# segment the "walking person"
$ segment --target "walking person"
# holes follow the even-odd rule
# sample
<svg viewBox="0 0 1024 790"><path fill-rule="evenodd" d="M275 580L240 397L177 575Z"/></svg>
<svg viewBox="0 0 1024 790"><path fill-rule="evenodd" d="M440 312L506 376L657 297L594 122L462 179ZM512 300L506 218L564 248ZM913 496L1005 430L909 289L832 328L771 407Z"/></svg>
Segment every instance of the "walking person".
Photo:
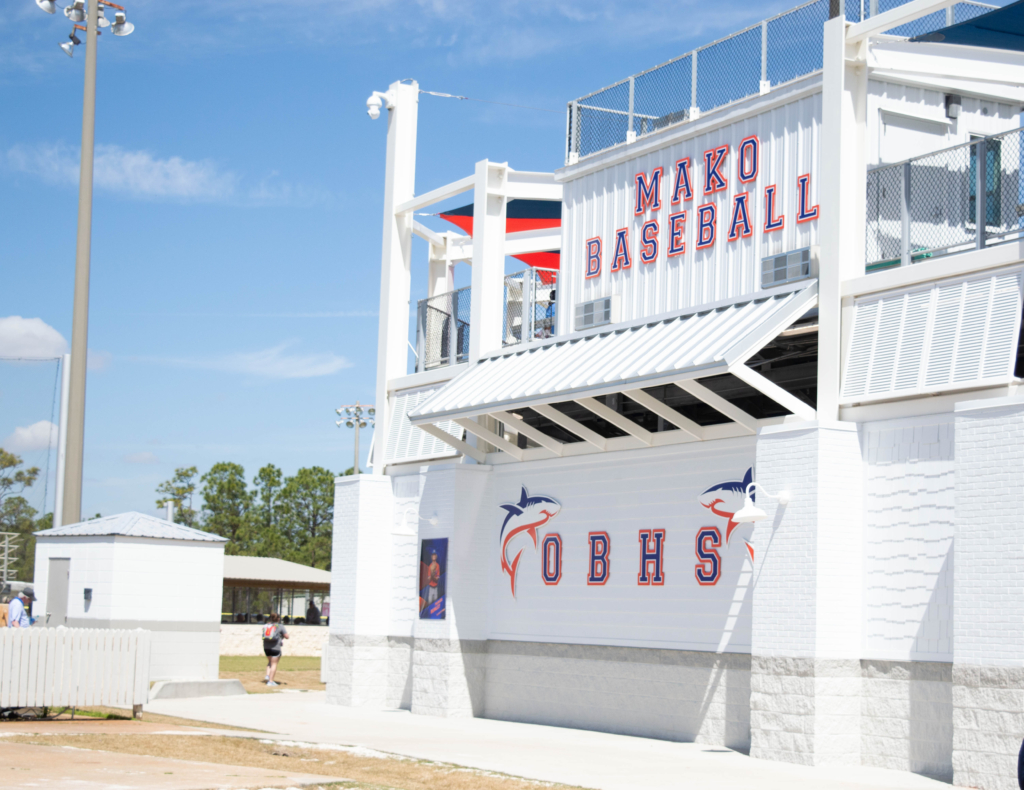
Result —
<svg viewBox="0 0 1024 790"><path fill-rule="evenodd" d="M15 628L28 628L31 624L31 620L28 613L26 604L30 604L31 600L35 599L33 586L27 585L17 596L10 601L8 608L8 627Z"/></svg>
<svg viewBox="0 0 1024 790"><path fill-rule="evenodd" d="M274 681L282 651L283 640L290 638L285 627L280 624L280 615L276 612L269 615L269 622L263 629L263 638L264 652L268 659L265 681L267 686L274 687L280 685Z"/></svg>

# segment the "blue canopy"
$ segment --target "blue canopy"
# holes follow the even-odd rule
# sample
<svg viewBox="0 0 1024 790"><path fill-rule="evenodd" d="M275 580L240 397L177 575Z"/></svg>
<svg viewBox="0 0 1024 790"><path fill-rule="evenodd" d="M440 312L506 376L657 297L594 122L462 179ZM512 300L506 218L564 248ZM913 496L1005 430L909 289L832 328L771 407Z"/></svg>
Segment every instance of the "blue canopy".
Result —
<svg viewBox="0 0 1024 790"><path fill-rule="evenodd" d="M912 38L912 42L937 42L1007 50L1024 51L1024 0L1019 0L1011 4L963 22Z"/></svg>

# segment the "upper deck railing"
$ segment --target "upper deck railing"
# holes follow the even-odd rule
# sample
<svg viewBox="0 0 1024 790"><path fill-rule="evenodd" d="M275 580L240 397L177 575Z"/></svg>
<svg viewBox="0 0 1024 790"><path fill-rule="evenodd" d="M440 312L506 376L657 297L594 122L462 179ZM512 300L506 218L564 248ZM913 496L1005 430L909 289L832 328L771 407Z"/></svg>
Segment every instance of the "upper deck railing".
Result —
<svg viewBox="0 0 1024 790"><path fill-rule="evenodd" d="M899 163L873 169L867 174L866 237L866 271L870 272L913 263L928 258L978 248L1024 236L1024 179L1021 174L1024 133L1024 128L986 137Z"/></svg>
<svg viewBox="0 0 1024 790"><path fill-rule="evenodd" d="M823 59L823 27L829 16L830 0L813 0L736 33L568 103L567 114L566 165L624 142L629 142L676 123L688 121L741 100L764 93L821 70ZM962 22L992 10L995 6L974 2L962 2L887 31L891 35L911 37L937 30L950 24ZM904 4L907 0L842 0L846 19L855 23Z"/></svg>
<svg viewBox="0 0 1024 790"><path fill-rule="evenodd" d="M420 300L417 306L416 356L418 373L468 361L470 339L471 287L463 288ZM502 347L508 347L556 335L556 292L558 271L533 267L504 277L504 301Z"/></svg>

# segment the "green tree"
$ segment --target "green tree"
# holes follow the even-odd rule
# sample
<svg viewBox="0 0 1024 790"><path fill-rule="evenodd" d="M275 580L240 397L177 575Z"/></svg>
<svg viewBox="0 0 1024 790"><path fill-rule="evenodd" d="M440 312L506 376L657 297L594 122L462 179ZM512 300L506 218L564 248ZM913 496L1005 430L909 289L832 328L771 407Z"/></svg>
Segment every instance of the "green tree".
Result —
<svg viewBox="0 0 1024 790"><path fill-rule="evenodd" d="M156 501L156 506L162 508L169 502L174 502L174 522L193 527L197 527L197 513L192 507L196 484L197 468L193 466L185 468L177 468L173 478L158 485L156 489L156 493L165 495Z"/></svg>
<svg viewBox="0 0 1024 790"><path fill-rule="evenodd" d="M34 574L34 531L52 526L52 514L36 520L37 512L21 494L35 483L41 473L38 467L22 468L22 459L0 447L0 532L16 533L11 543L16 547L14 563L9 567L9 578L24 581L32 581Z"/></svg>
<svg viewBox="0 0 1024 790"><path fill-rule="evenodd" d="M40 471L38 467L23 469L19 468L23 463L21 458L0 447L0 504L8 497L21 494L25 488L31 487L39 476Z"/></svg>
<svg viewBox="0 0 1024 790"><path fill-rule="evenodd" d="M280 557L284 550L284 542L281 534L280 523L282 505L280 500L283 481L283 475L280 469L272 464L268 464L259 470L253 482L255 497L251 512L253 539L253 555L264 557Z"/></svg>
<svg viewBox="0 0 1024 790"><path fill-rule="evenodd" d="M281 493L282 515L282 532L286 542L290 547L288 559L307 565L329 570L331 566L334 488L334 473L321 467L299 469L295 476L286 479Z"/></svg>
<svg viewBox="0 0 1024 790"><path fill-rule="evenodd" d="M245 555L252 554L253 544L252 516L250 512L254 494L248 489L243 467L237 463L221 462L213 465L209 471L200 478L203 484L201 492L203 499L203 529L228 538L229 542L225 548L226 553Z"/></svg>

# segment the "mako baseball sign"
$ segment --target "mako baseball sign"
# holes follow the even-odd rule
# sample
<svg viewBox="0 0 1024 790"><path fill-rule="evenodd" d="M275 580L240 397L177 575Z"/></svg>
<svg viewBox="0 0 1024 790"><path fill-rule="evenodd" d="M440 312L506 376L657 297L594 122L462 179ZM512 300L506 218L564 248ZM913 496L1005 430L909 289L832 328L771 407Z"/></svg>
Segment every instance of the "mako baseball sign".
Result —
<svg viewBox="0 0 1024 790"><path fill-rule="evenodd" d="M613 238L587 238L585 250L585 278L598 278L604 271L605 250L610 250L608 270L613 273L628 270L633 266L635 253L641 265L655 264L664 245L668 259L684 255L687 251L688 227L692 227L689 241L697 251L708 250L721 241L724 232L726 244L751 237L757 225L765 235L784 230L786 222L779 183L767 184L758 194L756 186L761 170L762 144L756 134L743 139L734 150L727 143L707 150L696 164L689 156L679 159L667 173L662 165L634 175L633 223L615 230ZM797 201L795 223L806 223L819 218L819 205L812 205L810 173L796 177ZM727 200L730 179L736 179L731 200ZM630 236L631 230L638 234L638 245L634 250Z"/></svg>

